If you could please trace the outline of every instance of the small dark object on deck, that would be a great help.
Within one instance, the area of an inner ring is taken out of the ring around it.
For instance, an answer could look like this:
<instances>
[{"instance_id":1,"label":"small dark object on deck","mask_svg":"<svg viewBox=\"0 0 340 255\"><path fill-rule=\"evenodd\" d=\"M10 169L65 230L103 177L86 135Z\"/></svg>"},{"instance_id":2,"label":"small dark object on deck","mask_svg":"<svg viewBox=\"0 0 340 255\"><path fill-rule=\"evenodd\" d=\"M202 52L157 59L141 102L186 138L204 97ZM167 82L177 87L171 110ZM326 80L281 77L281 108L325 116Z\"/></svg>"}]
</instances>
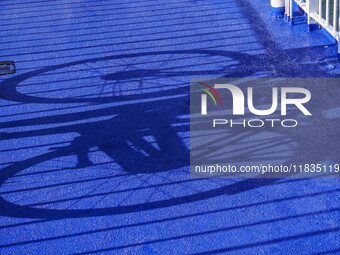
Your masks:
<instances>
[{"instance_id":1,"label":"small dark object on deck","mask_svg":"<svg viewBox=\"0 0 340 255\"><path fill-rule=\"evenodd\" d=\"M0 61L0 75L11 74L16 72L16 68L15 63L14 61Z\"/></svg>"}]
</instances>

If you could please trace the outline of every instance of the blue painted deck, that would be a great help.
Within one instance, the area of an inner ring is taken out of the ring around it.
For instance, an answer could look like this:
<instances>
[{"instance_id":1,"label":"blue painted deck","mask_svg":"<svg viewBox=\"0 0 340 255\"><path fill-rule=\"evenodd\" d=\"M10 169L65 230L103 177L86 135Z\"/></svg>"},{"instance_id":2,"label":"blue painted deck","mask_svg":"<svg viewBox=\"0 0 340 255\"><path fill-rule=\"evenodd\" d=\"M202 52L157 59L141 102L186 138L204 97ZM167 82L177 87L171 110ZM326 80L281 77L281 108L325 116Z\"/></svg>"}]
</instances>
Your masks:
<instances>
[{"instance_id":1,"label":"blue painted deck","mask_svg":"<svg viewBox=\"0 0 340 255\"><path fill-rule=\"evenodd\" d=\"M0 77L0 254L70 254L74 253L129 254L202 254L229 253L236 254L327 254L340 253L339 180L227 180L197 180L189 178L189 80L194 77L338 77L340 72L335 41L322 30L309 33L306 23L293 26L271 17L269 1L253 0L183 0L179 1L151 0L90 1L72 0L51 1L29 0L5 0L0 3L1 48L0 60L16 60L18 72L14 75ZM315 137L312 150L289 150L308 159L334 162L339 159L338 137L340 124L338 118L327 121L329 130L309 129L310 134ZM309 142L286 134L278 134L278 139L283 136L304 148ZM340 103L333 94L332 101L321 110L337 109ZM325 137L332 139L330 148L322 147Z\"/></svg>"}]
</instances>

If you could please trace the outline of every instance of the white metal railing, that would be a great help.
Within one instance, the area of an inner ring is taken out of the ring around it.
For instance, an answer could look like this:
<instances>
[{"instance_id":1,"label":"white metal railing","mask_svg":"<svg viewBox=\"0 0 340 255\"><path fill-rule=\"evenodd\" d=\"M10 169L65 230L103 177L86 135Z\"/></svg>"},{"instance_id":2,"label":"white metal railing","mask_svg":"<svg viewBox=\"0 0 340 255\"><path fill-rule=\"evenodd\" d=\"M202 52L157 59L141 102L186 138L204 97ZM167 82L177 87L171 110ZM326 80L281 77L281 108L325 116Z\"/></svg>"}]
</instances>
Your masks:
<instances>
[{"instance_id":1,"label":"white metal railing","mask_svg":"<svg viewBox=\"0 0 340 255\"><path fill-rule=\"evenodd\" d=\"M340 19L339 14L340 0L295 0L295 1L299 6L307 14L308 20L308 24L311 24L311 19L312 19L319 24L324 28L339 42L339 29ZM285 0L285 13L289 18L293 18L293 0Z\"/></svg>"}]
</instances>

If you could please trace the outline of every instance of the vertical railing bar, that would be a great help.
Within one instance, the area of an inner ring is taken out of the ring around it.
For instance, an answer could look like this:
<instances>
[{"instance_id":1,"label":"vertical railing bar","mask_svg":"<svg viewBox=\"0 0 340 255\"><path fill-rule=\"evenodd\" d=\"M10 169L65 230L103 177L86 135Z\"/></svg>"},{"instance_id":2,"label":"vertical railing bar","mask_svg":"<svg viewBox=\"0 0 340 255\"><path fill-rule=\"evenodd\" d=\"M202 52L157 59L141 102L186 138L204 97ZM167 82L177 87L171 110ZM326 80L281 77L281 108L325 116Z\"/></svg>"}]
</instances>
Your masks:
<instances>
[{"instance_id":1,"label":"vertical railing bar","mask_svg":"<svg viewBox=\"0 0 340 255\"><path fill-rule=\"evenodd\" d=\"M294 0L290 0L290 17L293 18L293 7L292 9L293 4L292 1Z\"/></svg>"},{"instance_id":2,"label":"vertical railing bar","mask_svg":"<svg viewBox=\"0 0 340 255\"><path fill-rule=\"evenodd\" d=\"M326 26L330 25L329 24L329 7L330 3L329 5L329 0L326 0Z\"/></svg>"},{"instance_id":3,"label":"vertical railing bar","mask_svg":"<svg viewBox=\"0 0 340 255\"><path fill-rule=\"evenodd\" d=\"M334 0L334 4L333 15L333 31L336 32L337 20L337 11L338 5L337 7L338 1L339 0Z\"/></svg>"},{"instance_id":4,"label":"vertical railing bar","mask_svg":"<svg viewBox=\"0 0 340 255\"><path fill-rule=\"evenodd\" d=\"M289 0L285 0L285 13L288 18L289 15Z\"/></svg>"},{"instance_id":5,"label":"vertical railing bar","mask_svg":"<svg viewBox=\"0 0 340 255\"><path fill-rule=\"evenodd\" d=\"M339 25L338 32L338 41L339 39L338 44L339 46L340 38L340 15L339 13L338 22L338 27ZM339 0L338 5L338 10L340 7L340 0ZM340 46L339 49L340 51Z\"/></svg>"},{"instance_id":6,"label":"vertical railing bar","mask_svg":"<svg viewBox=\"0 0 340 255\"><path fill-rule=\"evenodd\" d=\"M310 0L306 0L306 4L307 16L307 23L310 24Z\"/></svg>"},{"instance_id":7,"label":"vertical railing bar","mask_svg":"<svg viewBox=\"0 0 340 255\"><path fill-rule=\"evenodd\" d=\"M319 19L322 20L322 0L319 0Z\"/></svg>"}]
</instances>

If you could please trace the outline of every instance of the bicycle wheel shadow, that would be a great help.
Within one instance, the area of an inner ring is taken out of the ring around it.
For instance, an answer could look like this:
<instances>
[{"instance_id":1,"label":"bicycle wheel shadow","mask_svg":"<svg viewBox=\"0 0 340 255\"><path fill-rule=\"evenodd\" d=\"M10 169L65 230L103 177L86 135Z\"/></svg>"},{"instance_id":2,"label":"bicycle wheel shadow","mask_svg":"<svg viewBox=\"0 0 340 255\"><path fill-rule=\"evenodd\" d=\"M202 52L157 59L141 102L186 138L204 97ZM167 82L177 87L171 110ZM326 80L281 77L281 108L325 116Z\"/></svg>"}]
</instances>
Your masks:
<instances>
[{"instance_id":1,"label":"bicycle wheel shadow","mask_svg":"<svg viewBox=\"0 0 340 255\"><path fill-rule=\"evenodd\" d=\"M115 112L119 114L107 120L56 128L51 128L43 131L25 132L10 135L3 134L2 139L33 137L45 134L55 134L76 132L81 135L72 140L69 146L53 148L47 153L16 162L3 168L0 172L0 182L1 186L23 171L46 161L57 159L69 154L77 155L77 165L72 169L66 169L65 176L74 175L74 171L82 171L93 164L88 156L91 147L98 147L100 151L105 153L122 168L123 172L127 173L131 176L143 174L154 174L189 166L189 150L177 133L188 130L185 118L182 122L183 126L179 129L174 127L174 123L181 123L177 117L188 110L182 106L188 104L187 99L168 100L162 101L164 107L159 106L159 103L146 103L128 106L118 109L105 109L97 113L99 117L105 114ZM70 209L47 208L12 203L4 191L0 199L0 214L4 216L27 218L44 218L49 219L72 218L99 216L121 214L149 210L190 203L224 195L232 195L266 185L274 184L276 180L271 179L244 180L233 184L228 182L220 187L211 187L210 189L181 195L171 195L167 198L155 201L141 201L134 204L101 208L83 209ZM42 190L46 193L56 185L43 185L39 182L23 190ZM65 121L65 116L55 116L54 121L61 122ZM53 178L55 170L47 170L48 178ZM72 200L76 201L82 199L82 195L74 194ZM188 170L187 179L179 181L183 183L191 182ZM54 198L48 199L44 203L55 203ZM22 187L16 187L16 190L10 192L22 192ZM33 176L35 172L20 174ZM151 186L164 186L167 182ZM148 142L145 137L154 137ZM78 119L77 113L72 118ZM74 185L82 181L76 180ZM41 173L37 167L37 174ZM69 181L67 185L73 185ZM88 183L84 182L85 188ZM38 200L42 197L38 196Z\"/></svg>"},{"instance_id":2,"label":"bicycle wheel shadow","mask_svg":"<svg viewBox=\"0 0 340 255\"><path fill-rule=\"evenodd\" d=\"M2 127L17 127L41 124L64 123L105 116L106 120L97 121L31 131L2 134L2 140L36 137L43 135L76 133L80 135L73 139L67 147L51 147L49 152L23 160L19 160L10 165L3 168L0 172L0 182L1 186L9 182L18 175L24 175L28 173L19 173L42 163L63 157L67 155L77 155L77 164L71 169L66 169L65 176L74 175L74 171L83 171L93 164L89 156L90 148L96 147L108 156L121 167L122 171L130 176L145 174L151 175L189 166L189 151L188 146L179 136L179 132L189 132L188 118L177 118L182 115L188 114L189 97L184 94L188 93L188 88L182 88L169 92L165 92L160 94L184 95L177 98L163 99L162 100L101 109L80 114L76 113L51 116L47 118L34 118L20 122L15 121L2 123ZM198 191L193 190L186 194L176 195L171 195L167 198L155 201L140 201L134 204L110 207L108 203L105 208L81 209L65 209L47 208L17 204L11 201L11 197L5 194L0 197L1 215L24 218L46 218L50 219L88 217L95 216L120 214L148 210L195 202L223 195L232 195L276 182L268 179L266 180L252 180L240 181L234 184L226 183L217 188L212 185L208 190ZM25 190L38 191L42 189L46 192L56 185L43 185L38 182L28 181L34 186L24 187ZM186 179L173 182L191 183L188 170ZM57 170L46 169L49 180ZM76 201L83 197L75 193L72 199ZM151 186L162 186L167 185L167 181ZM22 187L16 187L13 192L22 192ZM55 199L51 198L44 203L53 203ZM30 172L28 176L34 176L35 172ZM37 168L36 173L41 173L41 169ZM76 179L75 183L83 182ZM38 196L38 200L44 197ZM200 183L199 179L194 181Z\"/></svg>"}]
</instances>

